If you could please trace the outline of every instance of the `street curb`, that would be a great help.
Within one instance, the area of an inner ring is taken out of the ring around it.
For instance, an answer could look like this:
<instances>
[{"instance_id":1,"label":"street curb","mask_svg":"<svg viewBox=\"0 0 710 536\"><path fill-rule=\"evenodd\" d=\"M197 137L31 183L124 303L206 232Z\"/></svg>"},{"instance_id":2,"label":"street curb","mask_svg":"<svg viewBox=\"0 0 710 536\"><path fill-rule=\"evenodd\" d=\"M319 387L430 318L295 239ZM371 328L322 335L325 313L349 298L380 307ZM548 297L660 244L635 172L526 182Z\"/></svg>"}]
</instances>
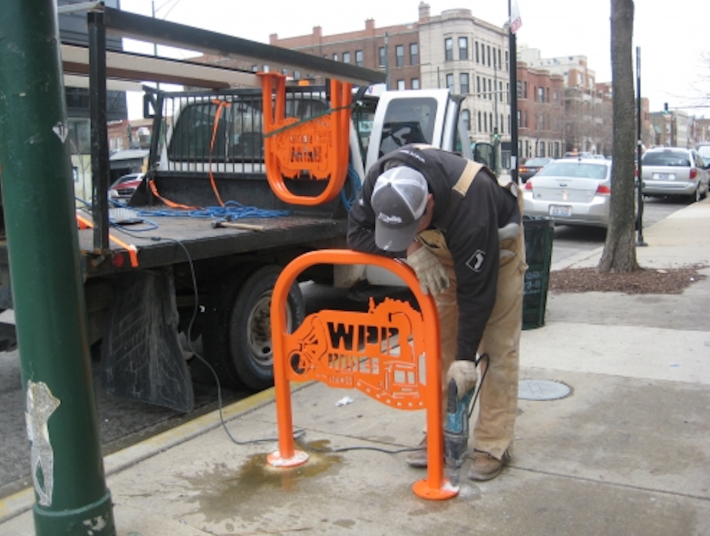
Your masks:
<instances>
[{"instance_id":1,"label":"street curb","mask_svg":"<svg viewBox=\"0 0 710 536\"><path fill-rule=\"evenodd\" d=\"M275 391L273 387L221 408L213 411L188 422L104 457L104 465L106 477L120 472L152 457L210 431L222 425L222 421L227 422L251 412L275 401ZM0 500L0 524L5 522L31 509L35 503L34 488L30 487L9 496ZM296 392L312 384L313 382L300 383L292 382L291 393Z\"/></svg>"},{"instance_id":2,"label":"street curb","mask_svg":"<svg viewBox=\"0 0 710 536\"><path fill-rule=\"evenodd\" d=\"M591 259L595 259L594 266L596 265L603 252L604 246L602 246L591 251L586 251L578 253L556 262L551 265L550 271L553 271L576 267L580 268L583 266L575 266L579 264L585 263Z\"/></svg>"}]
</instances>

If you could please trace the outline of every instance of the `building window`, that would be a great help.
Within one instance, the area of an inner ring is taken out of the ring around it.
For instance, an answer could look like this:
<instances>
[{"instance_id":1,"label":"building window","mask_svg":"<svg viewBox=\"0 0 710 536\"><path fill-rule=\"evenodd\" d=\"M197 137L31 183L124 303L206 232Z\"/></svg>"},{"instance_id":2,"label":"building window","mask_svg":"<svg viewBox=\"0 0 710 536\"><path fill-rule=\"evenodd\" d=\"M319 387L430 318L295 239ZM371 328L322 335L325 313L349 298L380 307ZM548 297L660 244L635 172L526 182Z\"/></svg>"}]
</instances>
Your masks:
<instances>
[{"instance_id":1,"label":"building window","mask_svg":"<svg viewBox=\"0 0 710 536\"><path fill-rule=\"evenodd\" d=\"M491 65L491 49L490 45L487 45L486 48L486 54L487 58L486 65L490 67Z\"/></svg>"},{"instance_id":2,"label":"building window","mask_svg":"<svg viewBox=\"0 0 710 536\"><path fill-rule=\"evenodd\" d=\"M498 68L500 69L502 64L501 57L501 49L498 49Z\"/></svg>"},{"instance_id":3,"label":"building window","mask_svg":"<svg viewBox=\"0 0 710 536\"><path fill-rule=\"evenodd\" d=\"M524 81L523 84L522 99L527 99L528 88L528 84L527 81Z\"/></svg>"},{"instance_id":4,"label":"building window","mask_svg":"<svg viewBox=\"0 0 710 536\"><path fill-rule=\"evenodd\" d=\"M476 63L480 63L479 58L479 44L476 40L474 48L475 50L475 59Z\"/></svg>"},{"instance_id":5,"label":"building window","mask_svg":"<svg viewBox=\"0 0 710 536\"><path fill-rule=\"evenodd\" d=\"M495 127L494 126L494 118L492 113L489 113L489 119L490 131L493 132Z\"/></svg>"},{"instance_id":6,"label":"building window","mask_svg":"<svg viewBox=\"0 0 710 536\"><path fill-rule=\"evenodd\" d=\"M488 89L487 93L487 97L489 100L493 100L493 94L492 81L491 79L487 79L487 85Z\"/></svg>"},{"instance_id":7,"label":"building window","mask_svg":"<svg viewBox=\"0 0 710 536\"><path fill-rule=\"evenodd\" d=\"M335 53L333 55L333 61L338 61L339 57L338 59L338 55L339 54Z\"/></svg>"},{"instance_id":8,"label":"building window","mask_svg":"<svg viewBox=\"0 0 710 536\"><path fill-rule=\"evenodd\" d=\"M466 132L470 131L471 127L470 122L470 111L466 109L462 111L462 120L463 126Z\"/></svg>"},{"instance_id":9,"label":"building window","mask_svg":"<svg viewBox=\"0 0 710 536\"><path fill-rule=\"evenodd\" d=\"M506 97L505 102L509 104L510 102L510 84L508 83L506 83Z\"/></svg>"},{"instance_id":10,"label":"building window","mask_svg":"<svg viewBox=\"0 0 710 536\"><path fill-rule=\"evenodd\" d=\"M481 97L480 92L481 94L481 81L480 76L476 76L476 85L477 97L479 98Z\"/></svg>"},{"instance_id":11,"label":"building window","mask_svg":"<svg viewBox=\"0 0 710 536\"><path fill-rule=\"evenodd\" d=\"M418 78L412 78L411 81L411 88L414 89L420 89L420 83Z\"/></svg>"},{"instance_id":12,"label":"building window","mask_svg":"<svg viewBox=\"0 0 710 536\"><path fill-rule=\"evenodd\" d=\"M469 73L460 73L460 93L463 95L470 93Z\"/></svg>"},{"instance_id":13,"label":"building window","mask_svg":"<svg viewBox=\"0 0 710 536\"><path fill-rule=\"evenodd\" d=\"M500 132L502 135L505 131L504 115L502 114L500 114Z\"/></svg>"},{"instance_id":14,"label":"building window","mask_svg":"<svg viewBox=\"0 0 710 536\"><path fill-rule=\"evenodd\" d=\"M404 46L402 45L397 45L395 49L396 55L396 67L403 67L404 65Z\"/></svg>"},{"instance_id":15,"label":"building window","mask_svg":"<svg viewBox=\"0 0 710 536\"><path fill-rule=\"evenodd\" d=\"M468 37L458 37L459 55L459 60L466 60L469 58L468 51Z\"/></svg>"},{"instance_id":16,"label":"building window","mask_svg":"<svg viewBox=\"0 0 710 536\"><path fill-rule=\"evenodd\" d=\"M343 62L346 63L351 63L351 56L350 52L344 52L343 55Z\"/></svg>"},{"instance_id":17,"label":"building window","mask_svg":"<svg viewBox=\"0 0 710 536\"><path fill-rule=\"evenodd\" d=\"M445 41L445 61L452 61L453 59L453 39L451 38L446 38Z\"/></svg>"},{"instance_id":18,"label":"building window","mask_svg":"<svg viewBox=\"0 0 710 536\"><path fill-rule=\"evenodd\" d=\"M399 80L397 80L397 90L402 90L406 89L405 82L405 80L401 79Z\"/></svg>"},{"instance_id":19,"label":"building window","mask_svg":"<svg viewBox=\"0 0 710 536\"><path fill-rule=\"evenodd\" d=\"M488 118L487 114L483 113L483 132L488 132L488 125L487 118Z\"/></svg>"},{"instance_id":20,"label":"building window","mask_svg":"<svg viewBox=\"0 0 710 536\"><path fill-rule=\"evenodd\" d=\"M556 104L558 102L559 94L558 96L558 91L554 90L556 91L553 91L553 100Z\"/></svg>"},{"instance_id":21,"label":"building window","mask_svg":"<svg viewBox=\"0 0 710 536\"><path fill-rule=\"evenodd\" d=\"M418 43L412 43L409 45L410 57L410 64L413 65L417 65L419 64L419 60Z\"/></svg>"},{"instance_id":22,"label":"building window","mask_svg":"<svg viewBox=\"0 0 710 536\"><path fill-rule=\"evenodd\" d=\"M452 93L455 91L454 84L454 75L452 74L447 74L446 77L446 85L449 91Z\"/></svg>"},{"instance_id":23,"label":"building window","mask_svg":"<svg viewBox=\"0 0 710 536\"><path fill-rule=\"evenodd\" d=\"M355 52L355 64L358 66L363 66L363 61L364 63L363 56L363 50L359 50Z\"/></svg>"},{"instance_id":24,"label":"building window","mask_svg":"<svg viewBox=\"0 0 710 536\"><path fill-rule=\"evenodd\" d=\"M498 99L501 103L503 100L503 83L501 82L499 82L498 93Z\"/></svg>"},{"instance_id":25,"label":"building window","mask_svg":"<svg viewBox=\"0 0 710 536\"><path fill-rule=\"evenodd\" d=\"M379 47L378 51L379 59L379 66L381 67L385 67L386 63L386 58L385 47Z\"/></svg>"},{"instance_id":26,"label":"building window","mask_svg":"<svg viewBox=\"0 0 710 536\"><path fill-rule=\"evenodd\" d=\"M507 50L505 53L505 68L507 72L509 69L509 53Z\"/></svg>"},{"instance_id":27,"label":"building window","mask_svg":"<svg viewBox=\"0 0 710 536\"><path fill-rule=\"evenodd\" d=\"M538 87L538 102L544 103L544 88L542 87Z\"/></svg>"},{"instance_id":28,"label":"building window","mask_svg":"<svg viewBox=\"0 0 710 536\"><path fill-rule=\"evenodd\" d=\"M477 114L477 122L478 132L481 132L482 130L482 115L480 111Z\"/></svg>"}]
</instances>

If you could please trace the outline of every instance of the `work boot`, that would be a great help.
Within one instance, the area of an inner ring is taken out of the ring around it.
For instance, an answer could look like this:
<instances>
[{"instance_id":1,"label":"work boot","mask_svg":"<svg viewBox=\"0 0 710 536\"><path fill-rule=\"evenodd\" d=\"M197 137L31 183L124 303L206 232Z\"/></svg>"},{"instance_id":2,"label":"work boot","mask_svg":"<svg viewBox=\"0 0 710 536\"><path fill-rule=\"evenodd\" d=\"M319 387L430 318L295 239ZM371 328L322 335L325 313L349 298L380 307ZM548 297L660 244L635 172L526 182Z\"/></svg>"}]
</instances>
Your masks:
<instances>
[{"instance_id":1,"label":"work boot","mask_svg":"<svg viewBox=\"0 0 710 536\"><path fill-rule=\"evenodd\" d=\"M418 468L427 468L428 462L427 439L426 434L415 451L409 452L406 457L407 464L413 467Z\"/></svg>"},{"instance_id":2,"label":"work boot","mask_svg":"<svg viewBox=\"0 0 710 536\"><path fill-rule=\"evenodd\" d=\"M485 451L475 451L471 457L471 462L468 475L469 479L477 481L485 481L490 480L496 477L501 473L503 466L507 464L510 460L510 456L507 451L503 453L501 461Z\"/></svg>"}]
</instances>

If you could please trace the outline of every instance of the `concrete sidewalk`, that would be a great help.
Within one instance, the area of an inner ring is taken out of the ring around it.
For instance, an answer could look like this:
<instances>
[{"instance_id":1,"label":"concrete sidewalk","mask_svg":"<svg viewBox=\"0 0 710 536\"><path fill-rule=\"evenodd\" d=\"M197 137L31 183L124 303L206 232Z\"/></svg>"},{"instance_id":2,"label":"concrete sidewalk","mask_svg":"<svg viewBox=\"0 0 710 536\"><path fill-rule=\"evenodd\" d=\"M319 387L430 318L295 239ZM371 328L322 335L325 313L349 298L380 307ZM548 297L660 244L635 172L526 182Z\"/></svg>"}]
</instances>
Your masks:
<instances>
[{"instance_id":1,"label":"concrete sidewalk","mask_svg":"<svg viewBox=\"0 0 710 536\"><path fill-rule=\"evenodd\" d=\"M407 467L404 453L393 454L361 449L335 453L312 452L309 462L297 469L272 469L266 465L265 456L277 449L277 442L235 444L220 426L219 414L212 414L105 458L118 533L123 536L303 534L334 535L420 535L461 534L541 536L555 534L576 535L707 536L710 532L710 310L710 278L693 283L682 295L630 295L603 293L549 295L545 327L522 332L521 379L534 386L548 380L572 389L569 396L553 400L520 399L513 463L496 479L482 484L464 480L459 497L445 501L426 501L415 496L410 487L427 473ZM356 391L331 389L316 383L300 386L293 394L293 426L306 432L303 440L316 449L369 446L391 451L418 444L424 424L424 413L393 410ZM637 249L640 265L651 269L693 264L710 265L710 199L690 205L644 231L647 247ZM274 392L267 391L224 409L227 429L239 442L276 437ZM33 492L28 490L0 502L0 533L6 536L34 535L32 514ZM602 249L559 263L552 268L595 266ZM351 404L335 406L345 395L353 399Z\"/></svg>"}]
</instances>

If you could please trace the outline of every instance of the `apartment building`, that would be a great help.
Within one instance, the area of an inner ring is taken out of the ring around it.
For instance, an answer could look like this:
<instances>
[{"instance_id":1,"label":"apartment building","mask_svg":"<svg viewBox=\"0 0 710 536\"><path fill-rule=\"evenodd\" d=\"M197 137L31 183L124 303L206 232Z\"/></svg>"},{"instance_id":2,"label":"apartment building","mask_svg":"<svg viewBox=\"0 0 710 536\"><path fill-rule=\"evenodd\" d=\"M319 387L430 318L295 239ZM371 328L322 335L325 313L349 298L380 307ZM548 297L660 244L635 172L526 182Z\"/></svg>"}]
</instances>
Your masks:
<instances>
[{"instance_id":1,"label":"apartment building","mask_svg":"<svg viewBox=\"0 0 710 536\"><path fill-rule=\"evenodd\" d=\"M388 89L450 88L452 93L464 96L462 116L471 142L494 141L497 135L504 145L510 141L510 99L508 37L507 30L476 18L469 9L453 9L432 16L429 4L421 2L418 9L418 19L414 22L378 28L373 19L366 20L364 30L327 36L323 34L322 27L315 27L310 35L282 38L275 34L270 35L270 44L297 50L386 72ZM297 79L305 73L290 73Z\"/></svg>"}]
</instances>

